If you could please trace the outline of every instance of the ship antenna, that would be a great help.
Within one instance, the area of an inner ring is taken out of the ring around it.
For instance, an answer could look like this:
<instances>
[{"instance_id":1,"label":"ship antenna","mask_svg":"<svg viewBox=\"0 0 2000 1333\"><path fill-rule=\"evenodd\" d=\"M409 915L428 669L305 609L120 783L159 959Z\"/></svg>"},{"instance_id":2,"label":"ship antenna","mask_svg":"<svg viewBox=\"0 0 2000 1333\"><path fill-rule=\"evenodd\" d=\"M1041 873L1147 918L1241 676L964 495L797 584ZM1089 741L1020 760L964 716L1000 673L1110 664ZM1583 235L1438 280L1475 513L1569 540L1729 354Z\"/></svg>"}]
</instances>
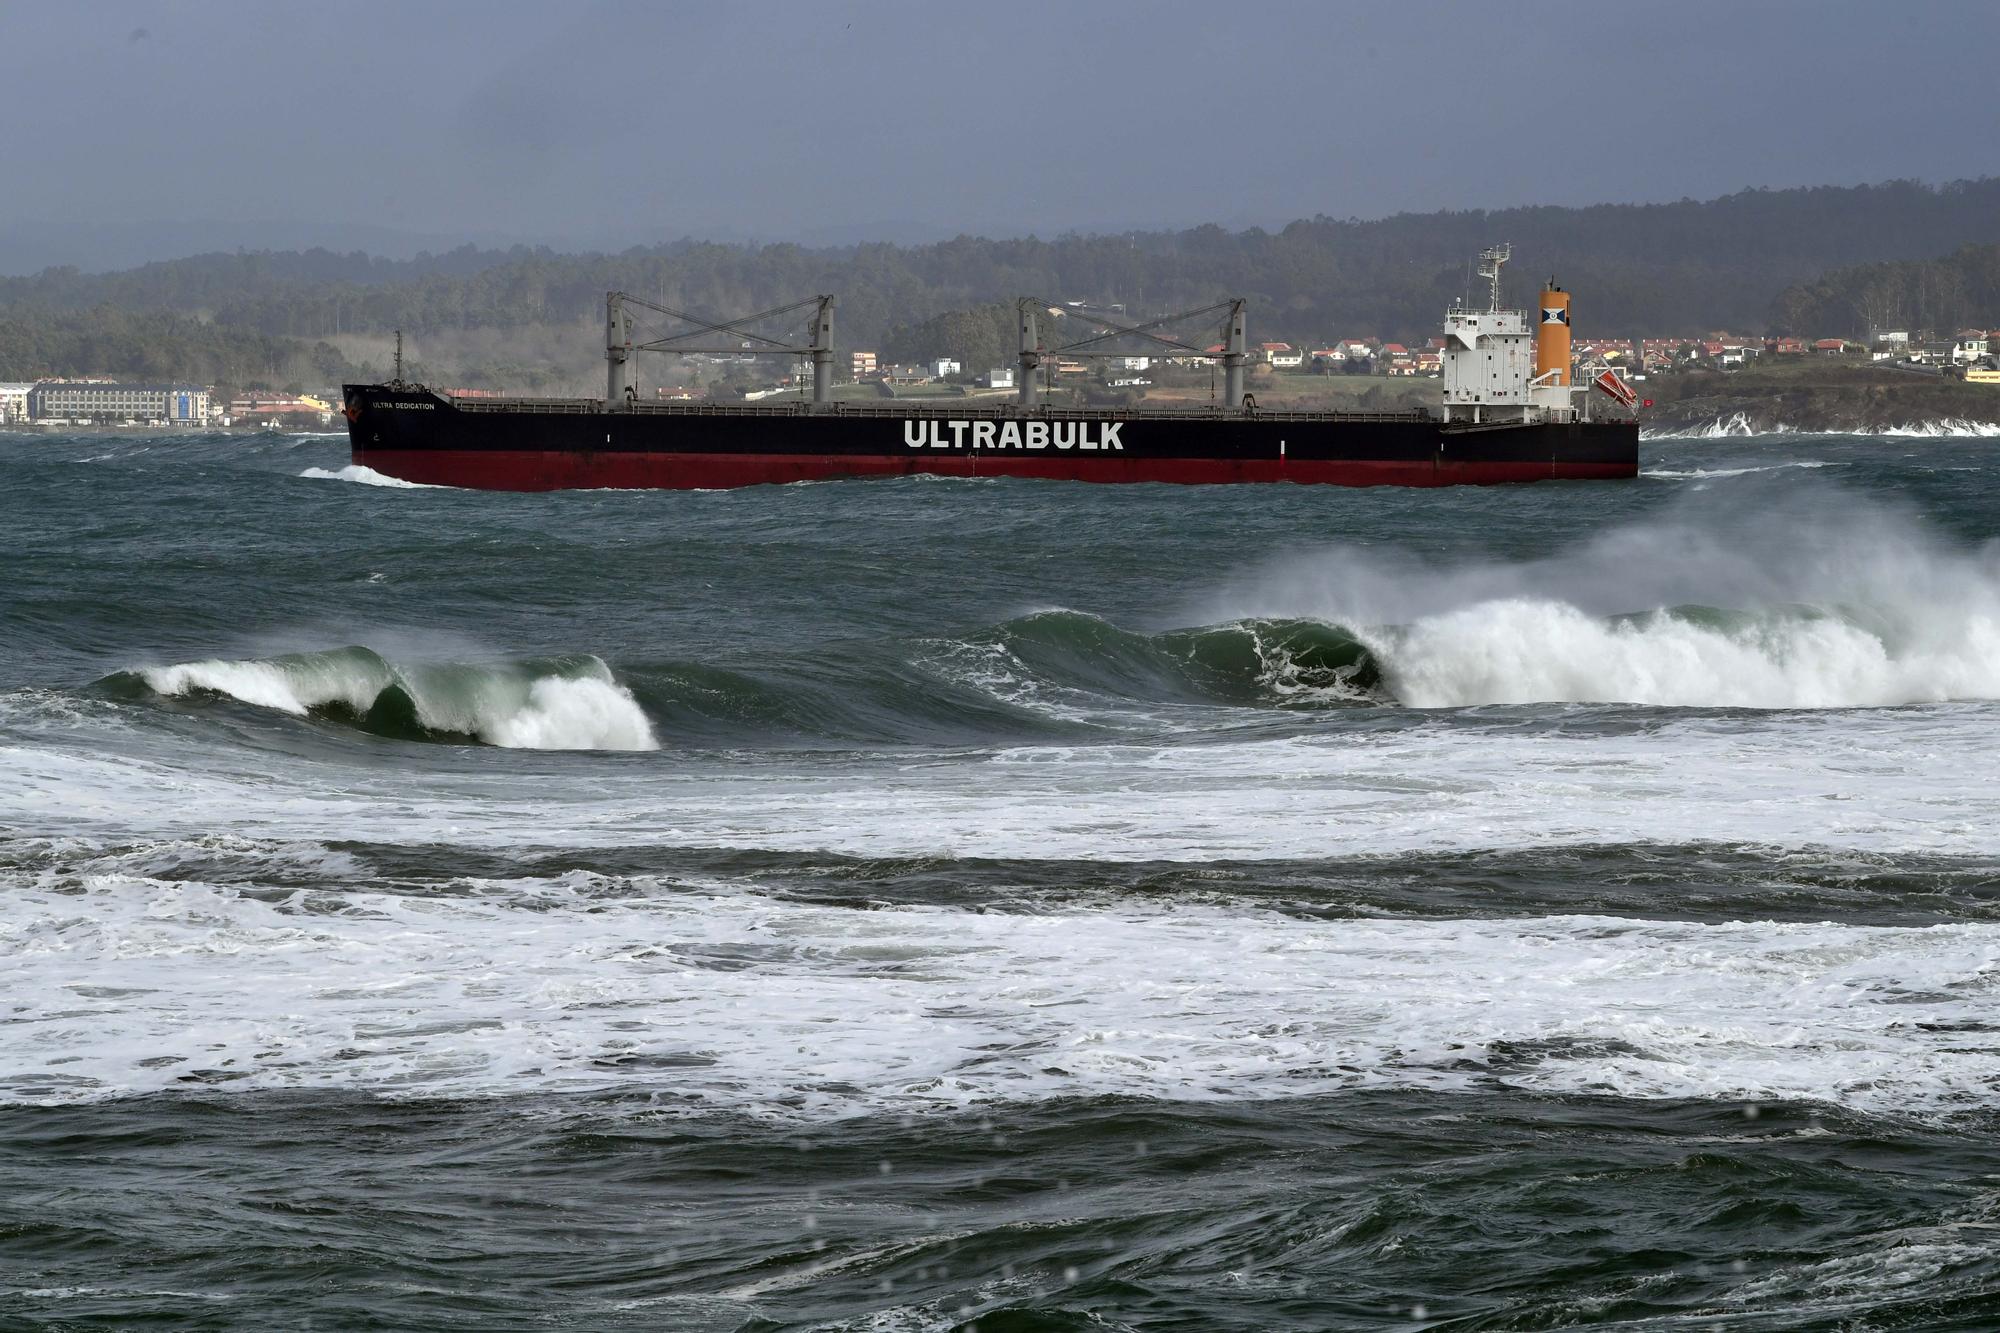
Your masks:
<instances>
[{"instance_id":1,"label":"ship antenna","mask_svg":"<svg viewBox=\"0 0 2000 1333\"><path fill-rule=\"evenodd\" d=\"M1479 276L1488 280L1490 284L1490 311L1496 313L1500 310L1501 292L1501 270L1511 257L1511 244L1503 243L1481 251Z\"/></svg>"},{"instance_id":2,"label":"ship antenna","mask_svg":"<svg viewBox=\"0 0 2000 1333\"><path fill-rule=\"evenodd\" d=\"M393 382L400 384L403 380L403 340L400 328L395 333L394 367Z\"/></svg>"}]
</instances>

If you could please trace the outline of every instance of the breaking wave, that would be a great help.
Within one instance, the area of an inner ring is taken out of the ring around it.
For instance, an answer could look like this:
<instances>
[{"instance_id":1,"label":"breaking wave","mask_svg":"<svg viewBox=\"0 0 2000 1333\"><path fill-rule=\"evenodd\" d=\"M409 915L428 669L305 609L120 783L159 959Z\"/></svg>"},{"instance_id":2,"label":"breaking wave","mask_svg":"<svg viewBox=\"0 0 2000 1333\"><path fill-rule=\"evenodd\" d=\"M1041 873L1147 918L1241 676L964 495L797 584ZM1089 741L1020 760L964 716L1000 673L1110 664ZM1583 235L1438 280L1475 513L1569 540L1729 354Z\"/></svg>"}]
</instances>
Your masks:
<instances>
[{"instance_id":1,"label":"breaking wave","mask_svg":"<svg viewBox=\"0 0 2000 1333\"><path fill-rule=\"evenodd\" d=\"M1407 706L1430 707L1552 702L1767 708L1862 707L2000 697L2000 545L1968 550L1945 542L1890 505L1779 477L1748 477L1739 494L1692 496L1660 516L1603 532L1565 552L1531 561L1467 560L1448 565L1361 548L1340 547L1275 562L1209 604L1207 611L1291 616L1342 626L1371 658L1379 693Z\"/></svg>"},{"instance_id":2,"label":"breaking wave","mask_svg":"<svg viewBox=\"0 0 2000 1333\"><path fill-rule=\"evenodd\" d=\"M1565 701L1776 709L1880 706L2000 697L2000 621L1990 612L1969 617L1952 632L1807 607L1753 613L1701 606L1685 606L1602 620L1558 601L1520 599L1489 602L1364 635L1381 661L1384 683L1401 703L1419 708Z\"/></svg>"},{"instance_id":3,"label":"breaking wave","mask_svg":"<svg viewBox=\"0 0 2000 1333\"><path fill-rule=\"evenodd\" d=\"M488 665L453 663L393 663L364 646L247 660L207 660L121 672L102 682L115 693L145 692L166 697L225 696L250 705L289 714L326 718L397 739L474 741L507 748L563 750L648 750L658 748L646 713L598 657L583 655Z\"/></svg>"},{"instance_id":4,"label":"breaking wave","mask_svg":"<svg viewBox=\"0 0 2000 1333\"><path fill-rule=\"evenodd\" d=\"M1054 744L1251 726L1296 731L1320 711L1566 704L1789 710L1875 707L2000 699L2000 544L1968 549L1948 543L1879 501L1859 499L1794 474L1743 479L1675 502L1660 516L1608 529L1558 554L1521 562L1469 556L1447 563L1355 545L1284 557L1178 612L1181 626L1139 628L1077 609L1045 609L950 633L832 642L739 658L601 660L588 655L494 663L389 660L369 647L146 667L110 678L114 698L212 696L404 739L468 741L515 748L653 750L663 736L679 747Z\"/></svg>"},{"instance_id":5,"label":"breaking wave","mask_svg":"<svg viewBox=\"0 0 2000 1333\"><path fill-rule=\"evenodd\" d=\"M1946 418L1932 421L1889 427L1878 433L1889 436L1931 438L1947 437L2000 438L2000 422L1976 421L1960 418Z\"/></svg>"},{"instance_id":6,"label":"breaking wave","mask_svg":"<svg viewBox=\"0 0 2000 1333\"><path fill-rule=\"evenodd\" d=\"M1766 435L1795 434L1802 433L1788 426L1754 423L1746 412L1738 412L1726 417L1720 416L1706 423L1675 428L1642 427L1641 438L1649 440L1675 439L1692 440L1709 440Z\"/></svg>"},{"instance_id":7,"label":"breaking wave","mask_svg":"<svg viewBox=\"0 0 2000 1333\"><path fill-rule=\"evenodd\" d=\"M1944 438L2000 438L2000 422L1980 421L1964 418L1942 418L1882 427L1854 428L1816 428L1760 419L1743 410L1726 416L1718 416L1707 422L1677 427L1643 427L1640 438L1647 440L1718 440L1735 438L1802 435L1821 436Z\"/></svg>"},{"instance_id":8,"label":"breaking wave","mask_svg":"<svg viewBox=\"0 0 2000 1333\"><path fill-rule=\"evenodd\" d=\"M1991 606L1933 619L1804 605L1754 611L1692 604L1602 617L1550 598L1510 597L1484 600L1398 624L1345 624L1295 620L1252 620L1145 636L1075 612L1048 613L1014 622L957 651L962 677L1011 702L1084 721L1103 720L1091 705L1110 696L1154 702L1203 702L1296 709L1365 705L1437 708L1562 702L1772 709L1863 707L2000 698L2000 614Z\"/></svg>"}]
</instances>

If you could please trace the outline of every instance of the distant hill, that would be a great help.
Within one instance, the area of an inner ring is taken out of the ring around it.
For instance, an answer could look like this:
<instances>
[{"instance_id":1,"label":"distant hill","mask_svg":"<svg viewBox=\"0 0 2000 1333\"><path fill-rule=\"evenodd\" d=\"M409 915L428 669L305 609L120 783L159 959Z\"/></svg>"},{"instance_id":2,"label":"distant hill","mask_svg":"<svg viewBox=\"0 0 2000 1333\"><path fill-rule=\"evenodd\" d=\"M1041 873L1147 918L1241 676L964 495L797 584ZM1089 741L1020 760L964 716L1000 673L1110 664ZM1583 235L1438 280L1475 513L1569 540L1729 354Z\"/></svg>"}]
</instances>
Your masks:
<instances>
[{"instance_id":1,"label":"distant hill","mask_svg":"<svg viewBox=\"0 0 2000 1333\"><path fill-rule=\"evenodd\" d=\"M1872 329L1932 330L1948 333L1967 325L1987 329L2000 326L2000 244L1968 245L1943 258L1866 264L1839 269L1781 292L1774 305L1774 321L1783 331L1861 338Z\"/></svg>"},{"instance_id":2,"label":"distant hill","mask_svg":"<svg viewBox=\"0 0 2000 1333\"><path fill-rule=\"evenodd\" d=\"M1512 300L1531 300L1532 282L1551 273L1575 292L1581 334L1683 336L1713 329L1764 332L1784 295L1782 318L1812 332L1825 309L1797 296L1830 271L1910 261L2000 241L2000 178L1935 186L1901 180L1872 186L1746 191L1710 201L1412 214L1371 221L1312 218L1272 232L1201 227L1186 231L1000 240L964 237L929 245L745 246L686 241L610 254L560 255L545 249L459 250L398 261L324 251L209 254L95 276L64 268L0 281L0 315L22 320L112 307L123 312L161 311L262 336L311 340L400 329L413 333L594 323L606 291L615 287L709 314L744 314L829 290L841 296L836 325L843 345L876 348L924 320L1025 294L1162 312L1240 295L1252 300L1252 336L1308 342L1375 333L1408 339L1430 332L1448 299L1466 292L1469 263L1485 244L1513 243Z\"/></svg>"}]
</instances>

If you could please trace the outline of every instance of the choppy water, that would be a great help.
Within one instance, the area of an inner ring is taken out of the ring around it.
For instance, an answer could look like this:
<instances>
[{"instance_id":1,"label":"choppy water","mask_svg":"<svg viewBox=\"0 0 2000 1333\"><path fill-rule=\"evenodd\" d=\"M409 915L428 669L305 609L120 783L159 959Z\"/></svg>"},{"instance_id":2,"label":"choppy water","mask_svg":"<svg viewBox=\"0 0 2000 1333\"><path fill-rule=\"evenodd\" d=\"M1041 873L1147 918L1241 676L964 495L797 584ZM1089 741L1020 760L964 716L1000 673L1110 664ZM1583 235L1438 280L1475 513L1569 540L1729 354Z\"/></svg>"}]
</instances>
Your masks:
<instances>
[{"instance_id":1,"label":"choppy water","mask_svg":"<svg viewBox=\"0 0 2000 1333\"><path fill-rule=\"evenodd\" d=\"M1657 442L1641 481L1439 492L1127 487L922 479L683 494L489 495L375 484L335 439L2 439L0 634L0 1326L862 1329L1991 1328L2000 1309L2000 781L2000 469L1991 440L1781 437Z\"/></svg>"}]
</instances>

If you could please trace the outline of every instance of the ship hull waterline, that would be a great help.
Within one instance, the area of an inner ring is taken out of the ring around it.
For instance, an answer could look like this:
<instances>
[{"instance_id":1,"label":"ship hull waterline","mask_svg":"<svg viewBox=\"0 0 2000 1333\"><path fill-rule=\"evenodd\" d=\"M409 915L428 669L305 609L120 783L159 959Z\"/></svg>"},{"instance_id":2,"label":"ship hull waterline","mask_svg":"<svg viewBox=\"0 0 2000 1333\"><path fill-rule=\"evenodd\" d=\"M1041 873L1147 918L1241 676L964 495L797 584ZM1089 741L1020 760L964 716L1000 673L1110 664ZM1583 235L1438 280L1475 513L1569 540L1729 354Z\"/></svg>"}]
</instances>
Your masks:
<instances>
[{"instance_id":1,"label":"ship hull waterline","mask_svg":"<svg viewBox=\"0 0 2000 1333\"><path fill-rule=\"evenodd\" d=\"M1364 418L1299 413L1221 416L1078 413L1042 414L869 407L862 412L763 411L622 412L483 404L471 411L422 391L351 385L346 391L352 461L383 475L419 484L513 491L584 489L723 489L762 484L917 475L1186 484L1293 483L1350 486L1431 486L1629 478L1637 475L1637 426L1630 422L1551 423L1460 429L1415 416Z\"/></svg>"}]
</instances>

